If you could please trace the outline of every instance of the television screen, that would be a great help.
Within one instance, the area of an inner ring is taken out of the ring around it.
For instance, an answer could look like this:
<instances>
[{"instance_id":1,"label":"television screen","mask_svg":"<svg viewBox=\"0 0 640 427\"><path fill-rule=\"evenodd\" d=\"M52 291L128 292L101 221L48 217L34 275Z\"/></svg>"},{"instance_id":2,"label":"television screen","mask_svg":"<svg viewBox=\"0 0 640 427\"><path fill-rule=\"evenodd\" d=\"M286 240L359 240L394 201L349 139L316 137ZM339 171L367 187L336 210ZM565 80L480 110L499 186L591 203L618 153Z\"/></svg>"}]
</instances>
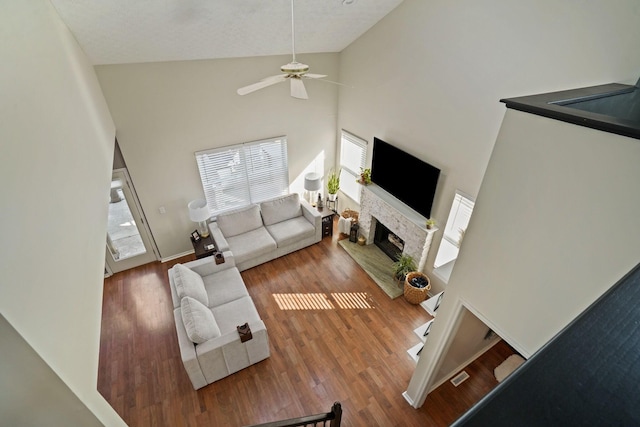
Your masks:
<instances>
[{"instance_id":1,"label":"television screen","mask_svg":"<svg viewBox=\"0 0 640 427\"><path fill-rule=\"evenodd\" d=\"M397 148L390 144L374 137L371 178L373 182L428 219L431 215L431 210L440 172L439 169Z\"/></svg>"}]
</instances>

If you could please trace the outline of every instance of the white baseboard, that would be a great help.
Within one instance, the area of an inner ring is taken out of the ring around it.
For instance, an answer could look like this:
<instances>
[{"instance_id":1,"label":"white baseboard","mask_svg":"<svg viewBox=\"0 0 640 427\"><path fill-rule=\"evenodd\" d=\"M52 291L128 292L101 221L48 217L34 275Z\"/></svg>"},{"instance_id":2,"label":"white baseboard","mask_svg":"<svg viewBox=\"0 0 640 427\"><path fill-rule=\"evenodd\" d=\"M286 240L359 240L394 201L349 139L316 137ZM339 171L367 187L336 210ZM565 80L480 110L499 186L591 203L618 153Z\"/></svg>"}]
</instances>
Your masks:
<instances>
[{"instance_id":1,"label":"white baseboard","mask_svg":"<svg viewBox=\"0 0 640 427\"><path fill-rule=\"evenodd\" d=\"M414 402L408 394L407 391L404 391L402 394L402 395L407 402L413 407L415 408Z\"/></svg>"},{"instance_id":2,"label":"white baseboard","mask_svg":"<svg viewBox=\"0 0 640 427\"><path fill-rule=\"evenodd\" d=\"M174 260L178 258L192 254L196 253L195 252L194 250L190 250L182 253L171 256L166 258L162 258L160 261L163 263Z\"/></svg>"}]
</instances>

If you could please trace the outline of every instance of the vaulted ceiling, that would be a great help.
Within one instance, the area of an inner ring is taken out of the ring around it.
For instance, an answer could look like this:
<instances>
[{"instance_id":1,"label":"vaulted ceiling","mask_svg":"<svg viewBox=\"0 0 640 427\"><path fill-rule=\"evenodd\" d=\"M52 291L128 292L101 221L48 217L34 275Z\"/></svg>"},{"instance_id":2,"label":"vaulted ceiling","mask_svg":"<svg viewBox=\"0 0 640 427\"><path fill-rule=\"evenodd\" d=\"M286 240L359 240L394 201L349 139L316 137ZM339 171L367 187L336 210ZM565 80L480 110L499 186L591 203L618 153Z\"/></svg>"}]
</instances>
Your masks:
<instances>
[{"instance_id":1,"label":"vaulted ceiling","mask_svg":"<svg viewBox=\"0 0 640 427\"><path fill-rule=\"evenodd\" d=\"M93 64L110 64L243 57L288 54L292 51L291 0L50 0L54 7ZM340 52L402 2L402 0L294 0L295 34L295 53Z\"/></svg>"}]
</instances>

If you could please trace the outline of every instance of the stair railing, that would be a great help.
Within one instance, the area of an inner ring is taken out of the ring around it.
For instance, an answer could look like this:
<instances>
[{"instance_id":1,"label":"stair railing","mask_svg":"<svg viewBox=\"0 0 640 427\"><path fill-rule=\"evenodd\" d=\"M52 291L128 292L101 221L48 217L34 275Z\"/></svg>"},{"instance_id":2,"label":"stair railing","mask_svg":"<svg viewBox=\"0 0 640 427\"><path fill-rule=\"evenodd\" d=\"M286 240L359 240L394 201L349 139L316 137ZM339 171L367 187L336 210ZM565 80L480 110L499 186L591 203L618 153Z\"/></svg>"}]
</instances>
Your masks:
<instances>
[{"instance_id":1,"label":"stair railing","mask_svg":"<svg viewBox=\"0 0 640 427\"><path fill-rule=\"evenodd\" d=\"M342 414L341 404L339 402L335 402L332 406L331 411L327 413L312 415L265 423L252 425L247 427L308 427L313 426L336 427L340 427Z\"/></svg>"}]
</instances>

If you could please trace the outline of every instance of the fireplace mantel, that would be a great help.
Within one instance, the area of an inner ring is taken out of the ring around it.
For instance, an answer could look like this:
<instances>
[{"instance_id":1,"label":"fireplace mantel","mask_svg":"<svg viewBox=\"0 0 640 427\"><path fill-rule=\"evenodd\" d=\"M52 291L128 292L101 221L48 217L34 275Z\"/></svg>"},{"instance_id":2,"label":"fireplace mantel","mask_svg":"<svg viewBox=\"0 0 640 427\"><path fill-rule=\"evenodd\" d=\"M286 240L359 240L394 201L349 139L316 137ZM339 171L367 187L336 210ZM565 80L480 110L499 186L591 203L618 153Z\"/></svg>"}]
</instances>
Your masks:
<instances>
[{"instance_id":1,"label":"fireplace mantel","mask_svg":"<svg viewBox=\"0 0 640 427\"><path fill-rule=\"evenodd\" d=\"M362 186L359 219L359 233L366 238L366 243L371 244L374 240L375 227L376 221L380 222L405 241L403 253L412 256L417 262L418 270L423 272L434 233L438 228L426 229L426 218L375 184Z\"/></svg>"}]
</instances>

